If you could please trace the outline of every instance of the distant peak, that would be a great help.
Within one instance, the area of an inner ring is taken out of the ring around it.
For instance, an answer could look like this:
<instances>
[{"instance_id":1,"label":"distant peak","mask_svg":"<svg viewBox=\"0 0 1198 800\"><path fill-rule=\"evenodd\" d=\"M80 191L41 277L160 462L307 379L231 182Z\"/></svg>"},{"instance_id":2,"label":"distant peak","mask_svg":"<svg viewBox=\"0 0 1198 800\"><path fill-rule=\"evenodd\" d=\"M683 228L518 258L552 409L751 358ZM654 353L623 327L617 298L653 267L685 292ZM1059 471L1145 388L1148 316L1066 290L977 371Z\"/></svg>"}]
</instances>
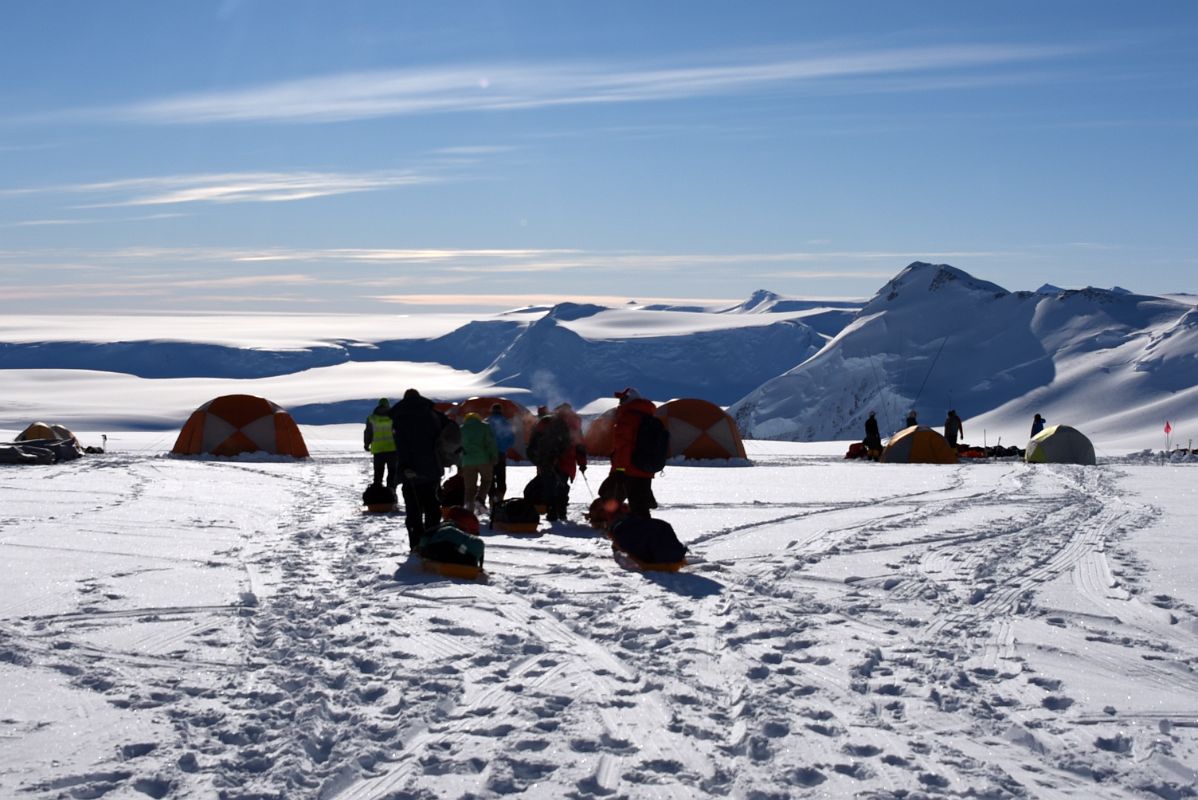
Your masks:
<instances>
[{"instance_id":1,"label":"distant peak","mask_svg":"<svg viewBox=\"0 0 1198 800\"><path fill-rule=\"evenodd\" d=\"M1040 295L1048 295L1053 296L1058 295L1065 291L1065 290L1060 287L1047 283L1045 283L1035 291L1035 294Z\"/></svg>"},{"instance_id":2,"label":"distant peak","mask_svg":"<svg viewBox=\"0 0 1198 800\"><path fill-rule=\"evenodd\" d=\"M767 311L781 300L781 296L773 292L763 289L758 289L751 294L748 299L739 304L723 310L723 311L737 313Z\"/></svg>"},{"instance_id":3,"label":"distant peak","mask_svg":"<svg viewBox=\"0 0 1198 800\"><path fill-rule=\"evenodd\" d=\"M993 283L976 278L964 270L945 264L933 264L920 261L911 263L879 291L878 295L891 302L901 296L922 292L936 292L951 288L995 296L1010 294L1004 288Z\"/></svg>"},{"instance_id":4,"label":"distant peak","mask_svg":"<svg viewBox=\"0 0 1198 800\"><path fill-rule=\"evenodd\" d=\"M594 304L584 304L569 302L565 302L554 305L545 317L563 321L570 321L589 317L606 310L606 307Z\"/></svg>"}]
</instances>

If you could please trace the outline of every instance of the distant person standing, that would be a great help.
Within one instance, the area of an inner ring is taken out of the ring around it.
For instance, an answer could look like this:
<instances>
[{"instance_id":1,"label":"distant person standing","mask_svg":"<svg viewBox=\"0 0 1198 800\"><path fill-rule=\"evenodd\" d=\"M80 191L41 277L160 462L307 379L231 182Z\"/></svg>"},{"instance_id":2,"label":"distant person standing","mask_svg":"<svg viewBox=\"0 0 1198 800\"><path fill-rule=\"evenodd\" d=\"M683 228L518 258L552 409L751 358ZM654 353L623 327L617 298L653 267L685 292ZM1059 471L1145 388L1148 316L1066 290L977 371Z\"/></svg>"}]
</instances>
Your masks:
<instances>
[{"instance_id":1,"label":"distant person standing","mask_svg":"<svg viewBox=\"0 0 1198 800\"><path fill-rule=\"evenodd\" d=\"M1046 421L1039 413L1036 413L1034 417L1031 429L1031 437L1034 437L1044 429Z\"/></svg>"},{"instance_id":2,"label":"distant person standing","mask_svg":"<svg viewBox=\"0 0 1198 800\"><path fill-rule=\"evenodd\" d=\"M449 419L436 409L432 401L420 395L416 389L409 388L401 400L391 407L389 414L393 422L405 510L405 526L408 532L410 548L415 552L425 531L435 526L440 521L440 505L437 493L444 470L439 455L442 433L450 424Z\"/></svg>"},{"instance_id":3,"label":"distant person standing","mask_svg":"<svg viewBox=\"0 0 1198 800\"><path fill-rule=\"evenodd\" d=\"M955 410L949 410L944 425L944 435L950 446L956 448L959 438L963 438L963 426L962 421Z\"/></svg>"},{"instance_id":4,"label":"distant person standing","mask_svg":"<svg viewBox=\"0 0 1198 800\"><path fill-rule=\"evenodd\" d=\"M486 504L490 491L494 464L497 457L497 448L494 435L490 426L476 413L467 413L461 427L461 473L464 485L464 505L476 511Z\"/></svg>"},{"instance_id":5,"label":"distant person standing","mask_svg":"<svg viewBox=\"0 0 1198 800\"><path fill-rule=\"evenodd\" d=\"M373 485L383 486L384 471L386 474L386 488L393 491L399 483L397 449L393 429L392 419L389 415L390 404L388 398L381 398L366 422L364 434L364 448L373 455Z\"/></svg>"},{"instance_id":6,"label":"distant person standing","mask_svg":"<svg viewBox=\"0 0 1198 800\"><path fill-rule=\"evenodd\" d=\"M865 423L865 436L863 443L868 451L874 452L882 450L880 432L875 411L870 411L867 419Z\"/></svg>"},{"instance_id":7,"label":"distant person standing","mask_svg":"<svg viewBox=\"0 0 1198 800\"><path fill-rule=\"evenodd\" d=\"M494 465L490 495L490 504L492 509L503 500L506 494L506 479L507 451L515 444L515 437L513 423L504 416L501 404L496 403L491 406L490 414L486 421L491 430L495 440L497 452L497 458Z\"/></svg>"},{"instance_id":8,"label":"distant person standing","mask_svg":"<svg viewBox=\"0 0 1198 800\"><path fill-rule=\"evenodd\" d=\"M909 411L905 421L905 427L912 427L918 425L916 411L913 409Z\"/></svg>"}]
</instances>

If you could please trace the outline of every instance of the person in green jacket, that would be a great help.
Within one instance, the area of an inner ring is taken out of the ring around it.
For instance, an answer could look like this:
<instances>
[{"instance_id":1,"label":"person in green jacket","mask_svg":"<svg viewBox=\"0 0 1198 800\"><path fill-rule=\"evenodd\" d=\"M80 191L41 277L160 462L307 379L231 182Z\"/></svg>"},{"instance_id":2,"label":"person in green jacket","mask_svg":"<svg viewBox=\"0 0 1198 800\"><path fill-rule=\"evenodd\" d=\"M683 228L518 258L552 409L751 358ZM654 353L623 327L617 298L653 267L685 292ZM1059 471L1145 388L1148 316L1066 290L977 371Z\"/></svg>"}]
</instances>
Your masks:
<instances>
[{"instance_id":1,"label":"person in green jacket","mask_svg":"<svg viewBox=\"0 0 1198 800\"><path fill-rule=\"evenodd\" d=\"M493 474L493 467L498 458L498 451L495 436L490 426L477 413L468 413L461 426L461 473L464 484L464 498L469 507L479 509L486 506Z\"/></svg>"},{"instance_id":2,"label":"person in green jacket","mask_svg":"<svg viewBox=\"0 0 1198 800\"><path fill-rule=\"evenodd\" d=\"M388 414L390 406L388 398L381 398L366 422L364 434L364 446L367 451L372 453L374 474L373 484L383 486L384 470L386 473L386 488L394 491L399 482L398 469L398 455L391 417Z\"/></svg>"}]
</instances>

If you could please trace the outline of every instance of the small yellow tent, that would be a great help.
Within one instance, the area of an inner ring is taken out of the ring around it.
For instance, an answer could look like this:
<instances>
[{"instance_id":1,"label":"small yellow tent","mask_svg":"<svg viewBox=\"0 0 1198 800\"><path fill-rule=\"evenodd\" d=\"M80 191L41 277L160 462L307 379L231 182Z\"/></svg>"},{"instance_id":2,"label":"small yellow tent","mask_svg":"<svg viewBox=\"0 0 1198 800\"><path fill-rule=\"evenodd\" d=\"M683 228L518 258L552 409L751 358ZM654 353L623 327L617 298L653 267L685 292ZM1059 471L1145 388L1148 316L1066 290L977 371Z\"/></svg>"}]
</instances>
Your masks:
<instances>
[{"instance_id":1,"label":"small yellow tent","mask_svg":"<svg viewBox=\"0 0 1198 800\"><path fill-rule=\"evenodd\" d=\"M882 452L880 461L887 463L918 463L955 464L958 460L958 453L940 433L927 426L911 426L893 435Z\"/></svg>"},{"instance_id":2,"label":"small yellow tent","mask_svg":"<svg viewBox=\"0 0 1198 800\"><path fill-rule=\"evenodd\" d=\"M1026 449L1025 460L1029 463L1065 463L1085 465L1096 465L1096 458L1094 448L1090 440L1076 429L1066 425L1055 425L1046 428L1030 440Z\"/></svg>"}]
</instances>

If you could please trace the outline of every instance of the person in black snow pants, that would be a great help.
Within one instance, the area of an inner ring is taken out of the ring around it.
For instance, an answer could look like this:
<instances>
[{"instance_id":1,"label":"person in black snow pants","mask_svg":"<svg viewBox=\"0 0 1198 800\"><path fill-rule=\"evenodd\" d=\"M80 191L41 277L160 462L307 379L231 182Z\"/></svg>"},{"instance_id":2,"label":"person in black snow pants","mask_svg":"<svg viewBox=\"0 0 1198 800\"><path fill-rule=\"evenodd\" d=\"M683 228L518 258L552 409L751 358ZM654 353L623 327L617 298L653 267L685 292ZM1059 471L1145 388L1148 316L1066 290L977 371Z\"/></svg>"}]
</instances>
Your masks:
<instances>
[{"instance_id":1,"label":"person in black snow pants","mask_svg":"<svg viewBox=\"0 0 1198 800\"><path fill-rule=\"evenodd\" d=\"M1046 423L1046 419L1042 417L1040 413L1036 413L1031 428L1031 437L1034 437L1044 429Z\"/></svg>"},{"instance_id":2,"label":"person in black snow pants","mask_svg":"<svg viewBox=\"0 0 1198 800\"><path fill-rule=\"evenodd\" d=\"M411 549L416 552L421 538L427 529L434 527L440 522L440 506L438 490L444 472L438 450L442 432L449 424L448 417L436 410L432 401L420 395L416 389L410 388L405 393L402 400L393 405L390 410L397 450L397 459L405 508L405 523Z\"/></svg>"},{"instance_id":3,"label":"person in black snow pants","mask_svg":"<svg viewBox=\"0 0 1198 800\"><path fill-rule=\"evenodd\" d=\"M868 451L873 455L882 450L880 432L875 411L870 411L869 416L865 423L865 436L863 443Z\"/></svg>"},{"instance_id":4,"label":"person in black snow pants","mask_svg":"<svg viewBox=\"0 0 1198 800\"><path fill-rule=\"evenodd\" d=\"M963 426L962 421L955 410L949 410L944 425L944 435L949 445L955 448L960 437L963 437Z\"/></svg>"}]
</instances>

